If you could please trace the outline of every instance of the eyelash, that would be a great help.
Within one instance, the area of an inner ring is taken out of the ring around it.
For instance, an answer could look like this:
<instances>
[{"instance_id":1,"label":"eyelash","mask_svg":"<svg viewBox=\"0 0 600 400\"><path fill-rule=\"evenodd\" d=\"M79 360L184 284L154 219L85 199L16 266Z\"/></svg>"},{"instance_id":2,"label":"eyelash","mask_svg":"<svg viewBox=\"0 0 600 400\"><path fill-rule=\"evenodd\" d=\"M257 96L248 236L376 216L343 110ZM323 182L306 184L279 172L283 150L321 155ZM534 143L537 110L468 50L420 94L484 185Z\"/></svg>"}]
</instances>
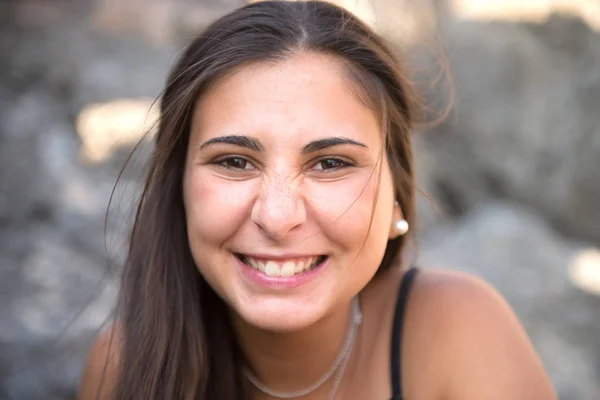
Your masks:
<instances>
[{"instance_id":1,"label":"eyelash","mask_svg":"<svg viewBox=\"0 0 600 400\"><path fill-rule=\"evenodd\" d=\"M315 166L326 161L332 161L336 163L342 164L341 166L325 169L324 168L318 171L329 172L333 172L352 166L351 163L343 159L336 157L325 157L316 161L312 166ZM230 170L237 171L243 171L246 169L240 168L232 167L225 164L226 162L234 160L241 160L246 163L253 165L254 164L244 157L240 156L230 156L225 158L219 159L213 162L213 164Z\"/></svg>"}]
</instances>

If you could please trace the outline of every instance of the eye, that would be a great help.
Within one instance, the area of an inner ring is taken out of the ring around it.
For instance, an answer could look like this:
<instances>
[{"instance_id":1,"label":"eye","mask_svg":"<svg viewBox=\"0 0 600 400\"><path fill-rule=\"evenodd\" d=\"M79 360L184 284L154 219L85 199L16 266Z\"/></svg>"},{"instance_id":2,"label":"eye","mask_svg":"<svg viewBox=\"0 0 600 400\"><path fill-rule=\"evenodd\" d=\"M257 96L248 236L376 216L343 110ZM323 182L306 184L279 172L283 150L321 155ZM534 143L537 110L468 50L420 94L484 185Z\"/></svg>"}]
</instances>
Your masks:
<instances>
[{"instance_id":1,"label":"eye","mask_svg":"<svg viewBox=\"0 0 600 400\"><path fill-rule=\"evenodd\" d=\"M315 164L314 169L321 171L327 172L334 171L350 166L351 164L341 159L337 158L325 158L320 160Z\"/></svg>"},{"instance_id":2,"label":"eye","mask_svg":"<svg viewBox=\"0 0 600 400\"><path fill-rule=\"evenodd\" d=\"M246 159L242 157L238 156L230 156L232 157L223 158L218 160L213 163L228 169L245 171L255 169L255 167Z\"/></svg>"}]
</instances>

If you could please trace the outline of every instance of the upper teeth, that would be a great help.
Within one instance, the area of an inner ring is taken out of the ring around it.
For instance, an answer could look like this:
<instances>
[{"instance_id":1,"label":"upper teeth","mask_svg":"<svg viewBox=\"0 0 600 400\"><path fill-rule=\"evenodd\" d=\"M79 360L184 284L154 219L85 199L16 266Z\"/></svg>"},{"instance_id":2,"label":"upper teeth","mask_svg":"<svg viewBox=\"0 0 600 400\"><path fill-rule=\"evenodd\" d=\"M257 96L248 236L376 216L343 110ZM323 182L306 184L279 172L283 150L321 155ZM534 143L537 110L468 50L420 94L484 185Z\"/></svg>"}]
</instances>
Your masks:
<instances>
[{"instance_id":1,"label":"upper teeth","mask_svg":"<svg viewBox=\"0 0 600 400\"><path fill-rule=\"evenodd\" d=\"M310 269L317 260L317 256L307 258L303 259L282 261L266 260L259 260L249 257L245 257L246 263L253 268L259 270L268 276L273 277L288 277L293 275Z\"/></svg>"}]
</instances>

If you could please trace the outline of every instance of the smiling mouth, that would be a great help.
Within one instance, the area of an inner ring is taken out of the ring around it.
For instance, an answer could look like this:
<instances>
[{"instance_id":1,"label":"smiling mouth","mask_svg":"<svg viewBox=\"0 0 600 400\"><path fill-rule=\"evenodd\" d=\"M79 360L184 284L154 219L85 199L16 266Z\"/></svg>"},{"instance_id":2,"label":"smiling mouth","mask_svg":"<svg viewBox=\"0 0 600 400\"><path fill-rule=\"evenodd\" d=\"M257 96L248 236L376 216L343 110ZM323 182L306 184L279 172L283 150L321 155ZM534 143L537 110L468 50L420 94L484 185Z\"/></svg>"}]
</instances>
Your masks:
<instances>
[{"instance_id":1,"label":"smiling mouth","mask_svg":"<svg viewBox=\"0 0 600 400\"><path fill-rule=\"evenodd\" d=\"M261 272L270 277L290 277L295 275L299 275L317 268L325 262L328 257L324 255L308 257L298 259L282 260L276 260L260 259L237 253L235 255L244 265Z\"/></svg>"}]
</instances>

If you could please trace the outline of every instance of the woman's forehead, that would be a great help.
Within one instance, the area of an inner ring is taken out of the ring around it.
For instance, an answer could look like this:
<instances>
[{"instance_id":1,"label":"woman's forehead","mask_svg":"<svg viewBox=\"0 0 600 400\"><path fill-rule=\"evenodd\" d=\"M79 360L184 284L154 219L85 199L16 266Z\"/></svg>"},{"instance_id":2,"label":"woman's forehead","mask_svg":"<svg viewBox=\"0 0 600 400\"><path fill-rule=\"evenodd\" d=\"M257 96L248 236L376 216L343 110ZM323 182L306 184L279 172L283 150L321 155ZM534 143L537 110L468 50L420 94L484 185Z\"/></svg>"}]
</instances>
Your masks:
<instances>
[{"instance_id":1,"label":"woman's forehead","mask_svg":"<svg viewBox=\"0 0 600 400\"><path fill-rule=\"evenodd\" d=\"M192 127L192 135L199 135L202 140L227 134L245 134L255 136L274 134L278 137L303 136L344 136L363 142L368 141L371 146L380 141L380 133L377 115L359 99L341 62L330 56L308 54L287 59L274 63L261 63L243 67L215 84L199 100L195 109Z\"/></svg>"}]
</instances>

